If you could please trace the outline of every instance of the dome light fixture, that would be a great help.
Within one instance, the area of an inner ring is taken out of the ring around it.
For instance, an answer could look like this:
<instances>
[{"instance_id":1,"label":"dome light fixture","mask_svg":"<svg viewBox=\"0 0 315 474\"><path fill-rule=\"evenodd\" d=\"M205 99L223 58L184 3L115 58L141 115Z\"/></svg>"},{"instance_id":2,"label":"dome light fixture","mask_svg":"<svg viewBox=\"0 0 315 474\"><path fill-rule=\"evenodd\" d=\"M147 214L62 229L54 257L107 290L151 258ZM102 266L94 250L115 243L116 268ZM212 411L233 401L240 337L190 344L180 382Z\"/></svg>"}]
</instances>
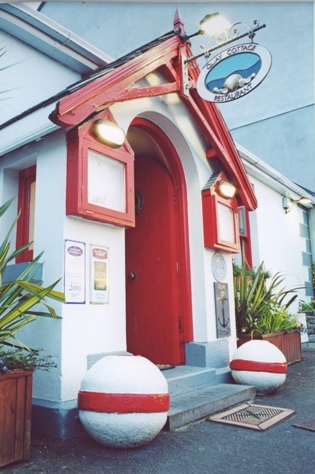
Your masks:
<instances>
[{"instance_id":1,"label":"dome light fixture","mask_svg":"<svg viewBox=\"0 0 315 474\"><path fill-rule=\"evenodd\" d=\"M202 34L206 33L211 37L223 31L228 31L231 27L232 26L230 22L223 16L219 13L218 12L216 13L208 14L201 20L199 24L200 28L200 33Z\"/></svg>"},{"instance_id":2,"label":"dome light fixture","mask_svg":"<svg viewBox=\"0 0 315 474\"><path fill-rule=\"evenodd\" d=\"M282 201L282 205L284 210L286 214L289 213L292 209L294 203L300 204L301 205L307 208L312 208L313 204L311 199L305 196L303 198L303 196L297 199L293 199L290 195L291 194L287 193L283 196Z\"/></svg>"},{"instance_id":3,"label":"dome light fixture","mask_svg":"<svg viewBox=\"0 0 315 474\"><path fill-rule=\"evenodd\" d=\"M116 124L109 120L105 119L99 119L94 123L93 128L93 132L97 140L108 145L112 147L118 147L122 146L125 140L125 134L123 130Z\"/></svg>"},{"instance_id":4,"label":"dome light fixture","mask_svg":"<svg viewBox=\"0 0 315 474\"><path fill-rule=\"evenodd\" d=\"M189 80L187 67L189 63L203 56L206 60L206 64L208 63L211 53L232 43L240 39L247 37L253 42L256 32L266 27L266 24L260 25L256 19L253 23L253 26L249 26L243 22L238 22L231 24L223 15L218 12L206 15L199 23L199 30L193 34L187 35L180 28L175 32L185 41L190 41L191 38L199 35L203 35L206 33L209 37L207 46L203 45L200 45L200 53L183 59L184 83L184 91L185 95L189 95Z\"/></svg>"},{"instance_id":5,"label":"dome light fixture","mask_svg":"<svg viewBox=\"0 0 315 474\"><path fill-rule=\"evenodd\" d=\"M302 205L310 205L311 203L311 199L306 197L302 197L296 201L293 202L297 202Z\"/></svg>"},{"instance_id":6,"label":"dome light fixture","mask_svg":"<svg viewBox=\"0 0 315 474\"><path fill-rule=\"evenodd\" d=\"M236 192L236 188L230 183L226 181L222 180L220 180L217 188L219 195L224 198L229 199L233 198Z\"/></svg>"}]
</instances>

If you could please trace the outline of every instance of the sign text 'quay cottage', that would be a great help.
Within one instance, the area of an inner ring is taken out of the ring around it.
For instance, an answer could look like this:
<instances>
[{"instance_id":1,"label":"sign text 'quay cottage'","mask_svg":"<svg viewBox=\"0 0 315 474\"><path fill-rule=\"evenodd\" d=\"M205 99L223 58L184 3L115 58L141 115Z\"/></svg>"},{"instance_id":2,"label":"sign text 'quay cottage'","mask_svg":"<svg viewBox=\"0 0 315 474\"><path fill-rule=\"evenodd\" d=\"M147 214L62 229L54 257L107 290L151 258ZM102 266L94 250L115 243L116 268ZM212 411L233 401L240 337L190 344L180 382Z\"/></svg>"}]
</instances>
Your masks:
<instances>
[{"instance_id":1,"label":"sign text 'quay cottage'","mask_svg":"<svg viewBox=\"0 0 315 474\"><path fill-rule=\"evenodd\" d=\"M230 102L245 96L253 90L262 82L269 72L272 62L270 53L266 48L254 43L247 43L234 46L222 51L213 58L209 60L202 70L198 79L197 88L199 95L204 99L211 102L220 103Z\"/></svg>"}]
</instances>

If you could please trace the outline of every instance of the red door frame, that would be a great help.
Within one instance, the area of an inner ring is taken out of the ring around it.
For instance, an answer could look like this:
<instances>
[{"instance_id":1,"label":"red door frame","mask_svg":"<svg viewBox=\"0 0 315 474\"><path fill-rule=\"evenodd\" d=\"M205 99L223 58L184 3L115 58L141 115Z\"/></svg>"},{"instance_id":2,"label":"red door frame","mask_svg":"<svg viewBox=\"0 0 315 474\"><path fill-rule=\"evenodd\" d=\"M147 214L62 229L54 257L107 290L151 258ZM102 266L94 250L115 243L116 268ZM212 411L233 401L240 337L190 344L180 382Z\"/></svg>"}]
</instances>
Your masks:
<instances>
[{"instance_id":1,"label":"red door frame","mask_svg":"<svg viewBox=\"0 0 315 474\"><path fill-rule=\"evenodd\" d=\"M178 207L177 219L175 224L179 230L173 229L173 236L176 240L177 257L179 265L178 282L181 290L179 311L183 312L177 316L182 317L182 330L180 335L181 347L182 345L181 355L182 363L185 363L185 343L193 340L192 304L191 295L191 282L190 263L189 240L186 182L181 162L177 152L171 141L157 125L147 119L139 118L135 118L132 122L130 126L136 127L148 133L152 139L156 141L160 147L168 151L165 155L173 182L173 186L177 193L174 197L174 205ZM178 301L176 301L174 306L179 306Z\"/></svg>"},{"instance_id":2,"label":"red door frame","mask_svg":"<svg viewBox=\"0 0 315 474\"><path fill-rule=\"evenodd\" d=\"M21 214L17 222L16 248L19 248L26 244L30 244L30 239L29 230L31 215L30 217L31 208L30 210L31 188L32 183L36 181L36 165L34 165L19 172L18 210ZM26 262L33 260L33 250L32 245L16 257L16 263Z\"/></svg>"}]
</instances>

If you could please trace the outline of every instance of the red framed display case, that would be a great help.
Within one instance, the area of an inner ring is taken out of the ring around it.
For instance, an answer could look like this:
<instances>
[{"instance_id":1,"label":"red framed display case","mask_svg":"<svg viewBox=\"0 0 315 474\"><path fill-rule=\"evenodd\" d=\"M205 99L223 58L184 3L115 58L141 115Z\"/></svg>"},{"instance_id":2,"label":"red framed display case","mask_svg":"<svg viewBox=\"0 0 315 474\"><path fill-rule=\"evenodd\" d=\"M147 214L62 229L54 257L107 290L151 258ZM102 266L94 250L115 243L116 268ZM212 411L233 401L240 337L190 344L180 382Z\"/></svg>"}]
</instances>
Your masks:
<instances>
[{"instance_id":1,"label":"red framed display case","mask_svg":"<svg viewBox=\"0 0 315 474\"><path fill-rule=\"evenodd\" d=\"M234 253L239 253L240 249L240 243L238 225L238 204L236 198L224 198L219 193L219 183L222 181L227 181L225 174L221 173L210 179L202 191L203 227L204 225L204 247Z\"/></svg>"},{"instance_id":2,"label":"red framed display case","mask_svg":"<svg viewBox=\"0 0 315 474\"><path fill-rule=\"evenodd\" d=\"M67 133L67 177L66 212L67 216L76 216L86 219L123 227L135 227L134 175L134 154L126 140L121 146L113 147L100 142L96 137L93 128L96 122L103 119L108 120L115 124L112 114L107 109L80 127L74 129Z\"/></svg>"}]
</instances>

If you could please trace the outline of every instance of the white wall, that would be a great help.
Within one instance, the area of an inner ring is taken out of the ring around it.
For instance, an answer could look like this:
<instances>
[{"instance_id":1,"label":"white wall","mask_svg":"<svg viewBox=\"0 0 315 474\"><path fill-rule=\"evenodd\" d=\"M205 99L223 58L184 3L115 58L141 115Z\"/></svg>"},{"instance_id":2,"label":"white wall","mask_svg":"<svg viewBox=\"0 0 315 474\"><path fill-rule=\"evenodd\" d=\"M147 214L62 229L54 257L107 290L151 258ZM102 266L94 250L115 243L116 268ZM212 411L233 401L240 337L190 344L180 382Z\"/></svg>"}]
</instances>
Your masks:
<instances>
[{"instance_id":1,"label":"white wall","mask_svg":"<svg viewBox=\"0 0 315 474\"><path fill-rule=\"evenodd\" d=\"M60 400L67 400L76 398L80 383L87 368L87 355L92 354L126 349L125 328L125 271L124 248L124 229L109 226L88 221L65 216L66 186L66 147L64 133L61 131L47 140L43 140L43 147L46 147L46 154L43 160L38 159L37 196L38 206L35 213L40 216L37 222L36 247L42 247L47 238L51 244L45 254L47 261L45 265L45 276L49 274L53 280L64 276L64 243L66 239L84 242L86 246L86 304L64 304L62 310L61 333L55 333L56 339L51 341L52 346L60 346L61 366L60 381ZM90 244L102 245L109 248L109 303L100 305L90 304ZM39 396L37 391L34 396Z\"/></svg>"},{"instance_id":2,"label":"white wall","mask_svg":"<svg viewBox=\"0 0 315 474\"><path fill-rule=\"evenodd\" d=\"M254 260L253 264L256 268L263 260L265 263L265 268L273 274L280 272L285 278L284 286L291 288L299 286L303 286L305 281L309 280L307 266L303 266L302 259L302 252L305 251L305 239L300 236L300 229L299 225L303 222L302 208L294 204L291 211L286 214L282 206L282 195L256 179L251 177L259 203L258 208L253 214L255 214L255 219L251 219L251 226L252 230L258 237L258 242L253 239L254 255L259 256L259 260ZM302 288L299 293L301 299L305 299L305 292ZM298 308L297 303L292 306L292 311L297 311Z\"/></svg>"},{"instance_id":3,"label":"white wall","mask_svg":"<svg viewBox=\"0 0 315 474\"><path fill-rule=\"evenodd\" d=\"M36 163L37 167L35 221L35 256L44 249L44 286L62 278L56 289L63 292L64 260L64 239L78 240L86 244L86 305L68 304L62 305L51 302L63 319L57 321L40 318L21 332L21 339L34 348L43 348L49 354L53 356L59 367L48 372L37 372L34 379L34 397L56 401L76 398L80 383L87 367L87 355L107 351L122 350L126 348L125 331L125 292L124 229L117 228L65 216L66 176L66 147L64 131L59 131L41 140L12 153L2 160L1 186L0 191L3 202L17 193L19 170ZM109 247L109 304L99 305L90 304L89 271L89 257L90 243ZM1 236L6 233L8 224L16 217L17 201L1 226ZM11 244L15 247L15 237Z\"/></svg>"},{"instance_id":4,"label":"white wall","mask_svg":"<svg viewBox=\"0 0 315 474\"><path fill-rule=\"evenodd\" d=\"M47 139L26 146L7 156L1 160L1 178L2 182L1 201L5 203L11 196L17 196L18 186L18 172L36 163L37 166L37 184L36 188L34 253L36 257L41 251L45 252L40 262L44 262L44 285L48 286L62 277L62 215L64 211L64 198L65 146L62 135L59 131L55 136L51 136ZM59 366L61 358L61 320L53 320L49 318L38 318L38 320L27 326L18 334L21 340L34 349L44 349L46 354L50 354ZM52 369L47 376L43 371L35 376L40 382L34 384L34 395L59 401L60 395L61 380L57 369ZM1 222L1 238L6 234L9 225L17 215L17 198L16 198L3 222ZM54 307L59 315L62 315L62 304L47 299L47 303ZM15 249L15 232L12 237L12 249ZM57 290L62 291L62 281L56 286ZM41 377L47 379L44 384Z\"/></svg>"},{"instance_id":5,"label":"white wall","mask_svg":"<svg viewBox=\"0 0 315 474\"><path fill-rule=\"evenodd\" d=\"M126 350L125 296L125 248L124 229L109 226L72 218L66 218L64 238L84 242L86 246L86 304L69 304L64 307L63 314L62 353L63 358L62 373L65 381L63 385L62 399L68 399L76 396L78 389L78 385L87 369L87 355L115 351ZM109 281L109 304L90 304L90 248L91 244L108 247L109 257L108 277Z\"/></svg>"}]
</instances>

